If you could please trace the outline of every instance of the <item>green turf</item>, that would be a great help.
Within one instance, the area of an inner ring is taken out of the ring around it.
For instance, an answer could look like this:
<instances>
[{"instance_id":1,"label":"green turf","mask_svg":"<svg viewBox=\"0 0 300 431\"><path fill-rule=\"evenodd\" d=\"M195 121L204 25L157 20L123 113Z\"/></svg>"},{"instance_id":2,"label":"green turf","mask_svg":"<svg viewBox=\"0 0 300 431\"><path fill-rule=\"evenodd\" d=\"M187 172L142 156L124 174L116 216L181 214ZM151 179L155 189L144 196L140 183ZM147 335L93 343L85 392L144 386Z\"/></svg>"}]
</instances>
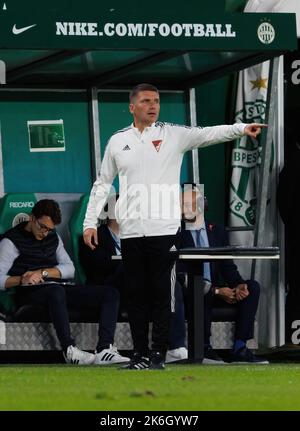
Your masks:
<instances>
[{"instance_id":1,"label":"green turf","mask_svg":"<svg viewBox=\"0 0 300 431\"><path fill-rule=\"evenodd\" d=\"M164 371L130 371L120 370L116 367L87 367L60 365L51 366L37 365L0 366L0 410L115 410L231 410L300 410L300 365L294 364L273 365L266 366L260 365L252 366L223 366L171 365Z\"/></svg>"}]
</instances>

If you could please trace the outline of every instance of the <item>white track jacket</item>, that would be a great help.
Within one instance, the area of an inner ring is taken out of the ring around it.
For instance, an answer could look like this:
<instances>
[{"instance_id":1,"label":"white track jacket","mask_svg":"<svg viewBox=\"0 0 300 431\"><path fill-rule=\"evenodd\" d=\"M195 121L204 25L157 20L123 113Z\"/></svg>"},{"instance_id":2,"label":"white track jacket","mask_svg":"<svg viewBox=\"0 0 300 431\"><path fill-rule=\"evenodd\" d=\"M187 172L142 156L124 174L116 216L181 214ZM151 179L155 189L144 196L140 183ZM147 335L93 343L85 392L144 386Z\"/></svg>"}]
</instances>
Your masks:
<instances>
[{"instance_id":1,"label":"white track jacket","mask_svg":"<svg viewBox=\"0 0 300 431\"><path fill-rule=\"evenodd\" d=\"M119 199L116 205L116 218L120 227L120 235L122 239L146 236L175 235L180 225L181 214L180 203L180 173L183 156L186 151L236 139L243 135L246 124L242 123L209 127L190 127L160 122L156 122L144 129L142 133L132 125L115 133L110 139L106 148L102 163L100 176L95 182L92 188L84 222L84 229L97 227L98 220L109 195L112 183L116 175L119 174Z\"/></svg>"}]
</instances>

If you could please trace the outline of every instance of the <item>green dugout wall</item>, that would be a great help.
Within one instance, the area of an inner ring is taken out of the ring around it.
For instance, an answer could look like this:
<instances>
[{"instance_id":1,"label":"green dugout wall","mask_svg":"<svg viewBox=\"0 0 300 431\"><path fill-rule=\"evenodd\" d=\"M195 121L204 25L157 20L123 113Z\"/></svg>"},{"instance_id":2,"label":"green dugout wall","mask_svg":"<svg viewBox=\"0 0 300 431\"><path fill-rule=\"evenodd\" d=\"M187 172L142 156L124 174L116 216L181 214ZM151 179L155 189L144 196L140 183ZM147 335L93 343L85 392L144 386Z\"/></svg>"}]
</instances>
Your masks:
<instances>
[{"instance_id":1,"label":"green dugout wall","mask_svg":"<svg viewBox=\"0 0 300 431\"><path fill-rule=\"evenodd\" d=\"M25 92L23 93L2 93L0 100L0 114L4 186L4 193L36 192L51 193L85 193L91 186L91 181L89 124L87 96L81 93L33 93ZM27 121L46 120L58 120L63 119L65 138L65 151L30 152L29 139L27 125Z\"/></svg>"}]
</instances>

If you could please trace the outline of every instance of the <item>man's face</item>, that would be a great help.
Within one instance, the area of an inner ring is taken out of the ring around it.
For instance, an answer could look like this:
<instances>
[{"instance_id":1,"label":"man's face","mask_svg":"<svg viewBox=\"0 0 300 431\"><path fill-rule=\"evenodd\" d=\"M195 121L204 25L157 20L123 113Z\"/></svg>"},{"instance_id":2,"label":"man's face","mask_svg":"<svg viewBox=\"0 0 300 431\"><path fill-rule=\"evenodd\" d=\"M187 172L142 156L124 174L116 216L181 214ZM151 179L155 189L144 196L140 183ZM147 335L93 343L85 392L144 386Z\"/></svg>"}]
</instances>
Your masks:
<instances>
[{"instance_id":1,"label":"man's face","mask_svg":"<svg viewBox=\"0 0 300 431\"><path fill-rule=\"evenodd\" d=\"M195 221L197 216L203 213L203 205L204 203L202 198L201 200L201 196L198 191L193 190L189 190L182 193L182 211L183 219L186 221L194 222Z\"/></svg>"},{"instance_id":2,"label":"man's face","mask_svg":"<svg viewBox=\"0 0 300 431\"><path fill-rule=\"evenodd\" d=\"M196 192L194 191L187 191L182 194L182 212L184 220L189 221L194 221L197 215L197 211Z\"/></svg>"},{"instance_id":3,"label":"man's face","mask_svg":"<svg viewBox=\"0 0 300 431\"><path fill-rule=\"evenodd\" d=\"M131 104L130 102L129 109L133 115L135 124L151 125L153 122L157 121L159 115L160 109L160 101L159 94L154 91L140 91L135 98Z\"/></svg>"},{"instance_id":4,"label":"man's face","mask_svg":"<svg viewBox=\"0 0 300 431\"><path fill-rule=\"evenodd\" d=\"M37 240L41 240L44 239L51 231L52 233L55 228L55 226L52 220L49 216L44 216L37 218L36 217L32 215L30 219L31 225L31 231L34 236Z\"/></svg>"}]
</instances>

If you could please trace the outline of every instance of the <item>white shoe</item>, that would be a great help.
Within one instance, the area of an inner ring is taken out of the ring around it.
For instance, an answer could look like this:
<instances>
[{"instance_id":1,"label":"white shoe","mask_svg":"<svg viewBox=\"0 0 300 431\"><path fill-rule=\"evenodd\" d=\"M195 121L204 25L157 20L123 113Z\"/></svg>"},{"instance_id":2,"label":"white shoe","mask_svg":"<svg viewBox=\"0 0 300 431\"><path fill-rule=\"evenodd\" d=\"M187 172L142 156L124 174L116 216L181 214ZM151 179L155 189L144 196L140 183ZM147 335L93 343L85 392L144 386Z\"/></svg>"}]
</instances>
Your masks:
<instances>
[{"instance_id":1,"label":"white shoe","mask_svg":"<svg viewBox=\"0 0 300 431\"><path fill-rule=\"evenodd\" d=\"M226 364L222 359L218 360L211 359L209 358L205 358L204 356L202 363L204 365L224 365Z\"/></svg>"},{"instance_id":2,"label":"white shoe","mask_svg":"<svg viewBox=\"0 0 300 431\"><path fill-rule=\"evenodd\" d=\"M89 365L90 365L94 362L95 356L96 355L81 350L79 349L75 346L70 345L67 349L67 354L63 353L65 360L68 364Z\"/></svg>"},{"instance_id":3,"label":"white shoe","mask_svg":"<svg viewBox=\"0 0 300 431\"><path fill-rule=\"evenodd\" d=\"M166 354L166 358L165 363L169 363L179 361L184 360L188 358L188 351L185 347L181 347L176 349L170 350L168 350Z\"/></svg>"},{"instance_id":4,"label":"white shoe","mask_svg":"<svg viewBox=\"0 0 300 431\"><path fill-rule=\"evenodd\" d=\"M110 345L109 348L105 349L98 353L95 353L94 365L107 365L112 364L125 363L130 362L130 358L120 355L118 351L114 346Z\"/></svg>"}]
</instances>

